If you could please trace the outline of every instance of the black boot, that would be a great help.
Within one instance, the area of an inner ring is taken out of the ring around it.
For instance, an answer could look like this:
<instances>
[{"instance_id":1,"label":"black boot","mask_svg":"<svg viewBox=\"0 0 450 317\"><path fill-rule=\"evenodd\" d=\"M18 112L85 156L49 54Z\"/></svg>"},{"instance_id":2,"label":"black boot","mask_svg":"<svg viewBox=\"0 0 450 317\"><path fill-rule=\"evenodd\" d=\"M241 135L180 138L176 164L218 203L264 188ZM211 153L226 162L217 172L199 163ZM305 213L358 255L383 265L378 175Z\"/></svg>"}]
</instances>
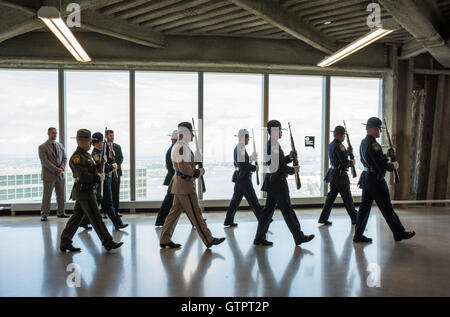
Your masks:
<instances>
[{"instance_id":1,"label":"black boot","mask_svg":"<svg viewBox=\"0 0 450 317\"><path fill-rule=\"evenodd\" d=\"M216 245L220 244L224 241L225 241L226 238L222 237L223 238L213 238L213 241L207 244L206 247L209 248L214 245Z\"/></svg>"},{"instance_id":2,"label":"black boot","mask_svg":"<svg viewBox=\"0 0 450 317\"><path fill-rule=\"evenodd\" d=\"M111 240L110 242L104 245L105 249L108 251L113 250L111 249L116 249L122 246L123 244L123 242L119 242L117 243Z\"/></svg>"},{"instance_id":3,"label":"black boot","mask_svg":"<svg viewBox=\"0 0 450 317\"><path fill-rule=\"evenodd\" d=\"M256 240L255 238L254 243L254 245L263 246L272 246L273 244L274 243L265 239L261 240Z\"/></svg>"},{"instance_id":4,"label":"black boot","mask_svg":"<svg viewBox=\"0 0 450 317\"><path fill-rule=\"evenodd\" d=\"M353 239L353 242L358 243L371 243L372 241L372 239L367 237L363 235L362 235L358 237L356 235Z\"/></svg>"},{"instance_id":5,"label":"black boot","mask_svg":"<svg viewBox=\"0 0 450 317\"><path fill-rule=\"evenodd\" d=\"M409 239L413 237L414 235L415 237L415 231L408 232L407 231L403 232L399 237L397 237L394 238L396 242L397 240L397 242L403 240Z\"/></svg>"},{"instance_id":6,"label":"black boot","mask_svg":"<svg viewBox=\"0 0 450 317\"><path fill-rule=\"evenodd\" d=\"M312 234L310 235L305 235L300 241L296 242L296 245L300 245L300 244L308 242L312 240L315 236L316 235Z\"/></svg>"},{"instance_id":7,"label":"black boot","mask_svg":"<svg viewBox=\"0 0 450 317\"><path fill-rule=\"evenodd\" d=\"M129 225L127 224L122 224L124 223L120 224L116 226L115 227L116 230L119 230L127 227Z\"/></svg>"},{"instance_id":8,"label":"black boot","mask_svg":"<svg viewBox=\"0 0 450 317\"><path fill-rule=\"evenodd\" d=\"M171 241L169 243L161 244L160 245L161 248L180 248L181 246L181 244L177 244Z\"/></svg>"},{"instance_id":9,"label":"black boot","mask_svg":"<svg viewBox=\"0 0 450 317\"><path fill-rule=\"evenodd\" d=\"M319 221L320 224L327 226L332 225L332 222L327 220L328 221L321 221L323 222Z\"/></svg>"},{"instance_id":10,"label":"black boot","mask_svg":"<svg viewBox=\"0 0 450 317\"><path fill-rule=\"evenodd\" d=\"M81 250L81 248L77 248L72 245L67 245L69 246L60 246L60 250L63 252L69 251L70 252L80 252Z\"/></svg>"}]
</instances>

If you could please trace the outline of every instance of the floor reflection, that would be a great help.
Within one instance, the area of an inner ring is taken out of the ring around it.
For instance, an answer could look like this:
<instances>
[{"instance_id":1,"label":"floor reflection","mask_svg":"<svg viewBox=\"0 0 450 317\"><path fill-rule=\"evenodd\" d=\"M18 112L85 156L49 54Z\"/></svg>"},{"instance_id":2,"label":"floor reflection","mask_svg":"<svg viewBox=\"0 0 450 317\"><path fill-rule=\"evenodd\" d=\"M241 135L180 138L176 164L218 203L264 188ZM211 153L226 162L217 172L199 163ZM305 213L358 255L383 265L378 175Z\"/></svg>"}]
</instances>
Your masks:
<instances>
[{"instance_id":1,"label":"floor reflection","mask_svg":"<svg viewBox=\"0 0 450 317\"><path fill-rule=\"evenodd\" d=\"M0 217L0 282L0 296L243 296L450 296L450 291L447 286L450 281L450 253L447 242L450 238L447 228L450 224L450 213L438 210L425 213L416 211L406 211L401 214L402 221L418 231L418 236L410 241L395 243L387 226L378 213L374 211L369 219L367 235L375 239L372 244L353 244L352 239L354 229L348 225L345 212L334 214L333 225L329 227L318 226L316 222L317 214L301 215L302 226L306 232L316 234L316 238L310 243L296 247L280 214L276 213L272 224L270 240L274 241L274 247L253 247L253 238L257 225L250 212L240 212L239 227L224 229L222 224L224 213L208 213L208 225L215 236L226 236L227 240L222 244L207 250L187 221L181 222L174 233L174 241L184 244L180 250L159 249L160 230L153 227L155 215L125 215L129 228L116 232L108 221L108 227L115 240L124 242L123 248L107 253L94 231L78 231L74 238L74 245L81 247L83 252L70 254L59 252L59 238L67 219L57 219L42 224L37 217ZM70 263L77 263L81 269L81 287L68 287L66 281L70 273L66 269ZM369 279L371 265L378 265L380 270L380 287L371 287Z\"/></svg>"}]
</instances>

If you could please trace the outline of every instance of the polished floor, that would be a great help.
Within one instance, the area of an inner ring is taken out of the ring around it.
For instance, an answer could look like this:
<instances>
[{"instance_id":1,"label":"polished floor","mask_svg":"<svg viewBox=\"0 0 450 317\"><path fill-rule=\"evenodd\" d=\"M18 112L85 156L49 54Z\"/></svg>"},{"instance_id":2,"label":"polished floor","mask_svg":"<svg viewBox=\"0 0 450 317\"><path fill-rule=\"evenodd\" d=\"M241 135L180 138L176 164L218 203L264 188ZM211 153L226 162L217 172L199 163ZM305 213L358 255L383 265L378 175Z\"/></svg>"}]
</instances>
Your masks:
<instances>
[{"instance_id":1,"label":"polished floor","mask_svg":"<svg viewBox=\"0 0 450 317\"><path fill-rule=\"evenodd\" d=\"M209 250L204 247L197 235L183 215L173 237L173 241L184 244L180 250L160 250L158 238L161 231L153 226L155 219L154 214L125 215L124 220L131 225L122 231L114 231L109 219L106 223L117 241L124 241L123 248L106 253L94 232L79 230L74 239L74 245L83 248L81 253L65 254L58 251L59 236L67 220L50 217L48 222L42 224L37 216L0 217L0 296L252 296L450 296L450 209L426 207L398 210L399 215L407 229L415 230L418 234L412 240L395 243L387 226L377 209L373 209L365 234L373 238L374 242L366 246L352 243L352 227L343 209L334 210L330 220L334 221L332 227L322 227L317 224L319 209L297 210L305 234L315 233L316 239L297 248L278 210L275 215L267 238L275 243L273 247L254 247L252 243L257 224L251 212L239 211L236 219L239 227L226 229L222 225L224 216L222 212L206 213L207 222L214 236L228 238L224 243ZM71 272L66 270L70 263L78 264L81 270L80 287L69 287L66 282Z\"/></svg>"}]
</instances>

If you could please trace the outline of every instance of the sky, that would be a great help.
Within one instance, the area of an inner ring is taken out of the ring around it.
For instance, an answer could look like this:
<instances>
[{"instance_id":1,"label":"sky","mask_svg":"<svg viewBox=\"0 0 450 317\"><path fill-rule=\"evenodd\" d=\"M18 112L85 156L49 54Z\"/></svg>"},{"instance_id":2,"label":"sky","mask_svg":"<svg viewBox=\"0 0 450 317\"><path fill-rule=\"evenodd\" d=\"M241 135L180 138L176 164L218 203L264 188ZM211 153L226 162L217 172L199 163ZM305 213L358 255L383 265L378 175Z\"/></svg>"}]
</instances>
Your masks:
<instances>
[{"instance_id":1,"label":"sky","mask_svg":"<svg viewBox=\"0 0 450 317\"><path fill-rule=\"evenodd\" d=\"M57 71L34 71L0 70L0 113L2 120L0 127L0 155L35 155L39 144L45 142L48 126L58 127ZM257 150L261 151L261 131L262 75L248 74L224 74L204 73L204 143L205 159L216 162L231 161L233 149L237 140L235 136L240 128L255 129ZM136 72L136 157L163 155L170 144L170 134L179 121L188 121L197 116L197 73L153 72ZM117 143L121 144L125 156L129 151L129 78L127 72L108 72L66 71L68 145L67 150L69 154L76 148L74 137L77 129L82 128L103 132L105 127L114 129ZM318 76L271 75L270 79L269 98L270 105L269 119L278 118L286 128L287 122L291 122L295 140L300 148L307 153L320 153L322 104L322 78ZM346 119L355 149L364 135L363 123L370 116L378 115L378 105L379 79L333 77L331 83L331 128ZM304 138L308 135L316 136L316 149L304 148ZM289 147L289 139L285 138L280 144L285 148Z\"/></svg>"}]
</instances>

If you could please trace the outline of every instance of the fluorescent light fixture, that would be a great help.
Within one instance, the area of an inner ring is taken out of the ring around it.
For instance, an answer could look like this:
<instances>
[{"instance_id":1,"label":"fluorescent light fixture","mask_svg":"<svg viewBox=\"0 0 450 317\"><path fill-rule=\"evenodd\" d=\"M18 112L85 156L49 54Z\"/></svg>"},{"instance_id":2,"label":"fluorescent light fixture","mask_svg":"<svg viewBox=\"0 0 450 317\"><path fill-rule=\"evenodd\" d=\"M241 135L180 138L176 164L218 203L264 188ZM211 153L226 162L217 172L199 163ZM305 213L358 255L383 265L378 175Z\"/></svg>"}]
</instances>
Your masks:
<instances>
[{"instance_id":1,"label":"fluorescent light fixture","mask_svg":"<svg viewBox=\"0 0 450 317\"><path fill-rule=\"evenodd\" d=\"M326 67L331 65L358 51L374 42L391 33L396 30L391 29L377 28L364 36L349 44L332 55L326 58L317 64L317 66Z\"/></svg>"},{"instance_id":2,"label":"fluorescent light fixture","mask_svg":"<svg viewBox=\"0 0 450 317\"><path fill-rule=\"evenodd\" d=\"M67 26L62 19L58 10L54 7L44 7L46 6L40 8L38 12L38 16L54 34L66 48L74 57L77 61L82 62L87 62L91 61L91 59L79 43L73 34Z\"/></svg>"}]
</instances>

